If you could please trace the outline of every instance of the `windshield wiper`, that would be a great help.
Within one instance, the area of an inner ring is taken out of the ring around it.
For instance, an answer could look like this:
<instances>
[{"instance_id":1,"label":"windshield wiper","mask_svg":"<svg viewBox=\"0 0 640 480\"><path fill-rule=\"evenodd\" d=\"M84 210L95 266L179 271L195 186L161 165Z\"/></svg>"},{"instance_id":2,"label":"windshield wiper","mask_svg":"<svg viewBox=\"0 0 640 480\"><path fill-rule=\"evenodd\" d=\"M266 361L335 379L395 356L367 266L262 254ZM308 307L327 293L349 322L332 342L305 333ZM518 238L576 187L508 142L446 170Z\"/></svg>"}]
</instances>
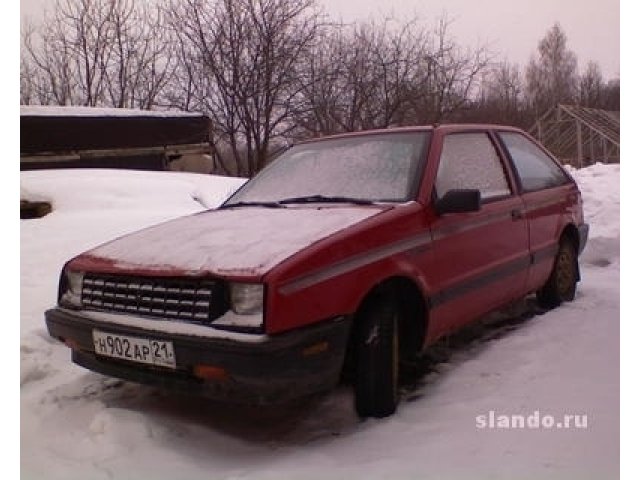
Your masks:
<instances>
[{"instance_id":1,"label":"windshield wiper","mask_svg":"<svg viewBox=\"0 0 640 480\"><path fill-rule=\"evenodd\" d=\"M277 201L241 201L222 205L218 208L221 209L239 207L256 206L270 208L286 208L286 204L328 203L347 203L359 205L369 205L375 203L370 200L341 196L310 195L308 196L292 197Z\"/></svg>"},{"instance_id":2,"label":"windshield wiper","mask_svg":"<svg viewBox=\"0 0 640 480\"><path fill-rule=\"evenodd\" d=\"M375 202L370 200L341 196L310 195L311 196L304 196L288 198L278 201L279 204L295 204L318 203L348 203L360 205L369 205Z\"/></svg>"},{"instance_id":3,"label":"windshield wiper","mask_svg":"<svg viewBox=\"0 0 640 480\"><path fill-rule=\"evenodd\" d=\"M241 201L222 205L217 209L223 209L237 207L257 206L269 208L287 208L278 202L272 201Z\"/></svg>"}]
</instances>

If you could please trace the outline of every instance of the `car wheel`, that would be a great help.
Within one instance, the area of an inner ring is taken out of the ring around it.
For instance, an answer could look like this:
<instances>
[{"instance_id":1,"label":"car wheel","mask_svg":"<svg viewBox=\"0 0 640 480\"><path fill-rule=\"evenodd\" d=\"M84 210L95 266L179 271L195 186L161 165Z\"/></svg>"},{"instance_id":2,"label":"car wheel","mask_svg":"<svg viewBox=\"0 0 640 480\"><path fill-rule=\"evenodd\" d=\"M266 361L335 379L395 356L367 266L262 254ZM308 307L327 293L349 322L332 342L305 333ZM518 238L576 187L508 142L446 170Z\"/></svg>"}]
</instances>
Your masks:
<instances>
[{"instance_id":1,"label":"car wheel","mask_svg":"<svg viewBox=\"0 0 640 480\"><path fill-rule=\"evenodd\" d=\"M387 298L380 297L366 304L359 316L355 338L356 357L355 402L356 410L359 416L380 418L388 416L395 412L399 399L399 348L398 311L393 301Z\"/></svg>"},{"instance_id":2,"label":"car wheel","mask_svg":"<svg viewBox=\"0 0 640 480\"><path fill-rule=\"evenodd\" d=\"M577 253L571 242L567 239L563 239L560 244L558 252L556 256L553 269L549 278L545 284L537 293L537 298L540 305L546 308L553 308L566 301L571 301L575 298L576 288L579 276L579 269L577 259Z\"/></svg>"}]
</instances>

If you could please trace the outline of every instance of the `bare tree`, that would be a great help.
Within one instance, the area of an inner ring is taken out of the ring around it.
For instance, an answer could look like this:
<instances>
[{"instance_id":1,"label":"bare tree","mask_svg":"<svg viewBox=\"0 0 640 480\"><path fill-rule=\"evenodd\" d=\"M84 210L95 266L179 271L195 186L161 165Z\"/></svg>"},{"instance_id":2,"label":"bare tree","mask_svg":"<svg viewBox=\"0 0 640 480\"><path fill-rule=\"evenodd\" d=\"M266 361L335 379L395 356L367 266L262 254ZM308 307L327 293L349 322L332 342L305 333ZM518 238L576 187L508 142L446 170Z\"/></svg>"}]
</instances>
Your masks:
<instances>
[{"instance_id":1,"label":"bare tree","mask_svg":"<svg viewBox=\"0 0 640 480\"><path fill-rule=\"evenodd\" d=\"M235 163L241 168L238 173L252 175L263 167L267 160L270 146L275 138L286 135L292 128L290 117L300 107L298 78L302 59L307 57L306 51L313 47L320 27L320 19L313 6L313 0L223 0L216 2L201 0L174 1L170 8L173 27L178 37L182 59L177 81L183 85L182 92L188 94L182 99L194 107L202 109L212 117L215 132L223 145L228 145ZM193 67L186 64L194 60L199 65Z\"/></svg>"},{"instance_id":2,"label":"bare tree","mask_svg":"<svg viewBox=\"0 0 640 480\"><path fill-rule=\"evenodd\" d=\"M25 73L29 71L29 76L24 78L23 88L29 88L37 93L43 104L69 105L73 103L76 86L76 80L72 67L72 53L70 45L65 40L65 35L61 25L56 22L46 22L38 32L33 25L26 25L23 30L23 46L21 58Z\"/></svg>"},{"instance_id":3,"label":"bare tree","mask_svg":"<svg viewBox=\"0 0 640 480\"><path fill-rule=\"evenodd\" d=\"M106 105L117 107L132 107L151 108L166 81L172 67L170 43L163 25L160 11L136 6L133 0L57 0L52 16L47 16L40 27L28 26L24 29L22 59L26 69L35 74L30 85L24 84L23 88L38 92L41 102L62 105L75 104L91 106Z\"/></svg>"},{"instance_id":4,"label":"bare tree","mask_svg":"<svg viewBox=\"0 0 640 480\"><path fill-rule=\"evenodd\" d=\"M474 48L462 47L451 38L449 32L451 21L444 15L438 21L429 46L424 52L420 61L421 78L415 85L415 99L413 103L413 121L418 124L437 123L448 120L454 114L458 113L463 109L470 107L473 99L479 89L482 76L489 66L491 61L491 54L486 46L480 45Z\"/></svg>"},{"instance_id":5,"label":"bare tree","mask_svg":"<svg viewBox=\"0 0 640 480\"><path fill-rule=\"evenodd\" d=\"M590 61L587 66L586 70L580 78L579 87L580 105L587 107L600 108L603 106L604 96L604 84L601 71L599 66L596 62Z\"/></svg>"},{"instance_id":6,"label":"bare tree","mask_svg":"<svg viewBox=\"0 0 640 480\"><path fill-rule=\"evenodd\" d=\"M602 98L603 96L602 104L601 108L612 111L620 111L620 80L618 77L607 82L603 89Z\"/></svg>"},{"instance_id":7,"label":"bare tree","mask_svg":"<svg viewBox=\"0 0 640 480\"><path fill-rule=\"evenodd\" d=\"M315 48L308 51L308 57L304 59L305 67L301 69L301 73L298 79L300 87L300 95L303 107L297 110L294 115L294 120L296 127L292 134L297 137L325 135L341 131L341 118L339 114L341 110L342 85L341 81L345 70L342 63L338 61L341 42L341 31L335 27L321 32Z\"/></svg>"},{"instance_id":8,"label":"bare tree","mask_svg":"<svg viewBox=\"0 0 640 480\"><path fill-rule=\"evenodd\" d=\"M160 8L143 3L139 7L131 0L114 0L115 7L110 20L112 35L106 62L103 67L107 77L106 84L108 103L116 107L123 107L148 109L155 104L160 93L167 83L174 67L173 45L170 36L170 30L166 28L163 12Z\"/></svg>"},{"instance_id":9,"label":"bare tree","mask_svg":"<svg viewBox=\"0 0 640 480\"><path fill-rule=\"evenodd\" d=\"M25 58L21 57L20 62L20 105L29 105L37 102L35 101L37 80L34 78L35 70Z\"/></svg>"},{"instance_id":10,"label":"bare tree","mask_svg":"<svg viewBox=\"0 0 640 480\"><path fill-rule=\"evenodd\" d=\"M313 51L305 63L306 67L302 81L301 94L307 107L296 120L299 126L307 132L314 135L373 128L381 128L403 123L403 117L411 100L412 88L417 72L416 66L424 43L424 32L416 28L414 21L398 24L387 18L380 24L373 22L351 26L340 25L326 33L317 50Z\"/></svg>"},{"instance_id":11,"label":"bare tree","mask_svg":"<svg viewBox=\"0 0 640 480\"><path fill-rule=\"evenodd\" d=\"M523 94L523 84L518 66L504 60L491 70L491 79L488 86L488 92L489 99L497 102L501 109L506 112L517 110Z\"/></svg>"},{"instance_id":12,"label":"bare tree","mask_svg":"<svg viewBox=\"0 0 640 480\"><path fill-rule=\"evenodd\" d=\"M572 103L576 100L578 79L576 74L577 62L575 54L567 48L567 38L560 26L556 22L538 45L538 59L531 58L526 71L526 90L531 105L538 116L558 103Z\"/></svg>"},{"instance_id":13,"label":"bare tree","mask_svg":"<svg viewBox=\"0 0 640 480\"><path fill-rule=\"evenodd\" d=\"M341 25L327 34L321 43L322 47L309 58L306 78L311 79L302 90L308 107L297 121L303 130L313 135L373 128L383 128L393 125L422 124L439 121L468 104L482 72L486 69L490 58L486 48L463 49L449 37L447 29L450 23L444 16L432 33L415 20L400 22L389 19L350 26Z\"/></svg>"},{"instance_id":14,"label":"bare tree","mask_svg":"<svg viewBox=\"0 0 640 480\"><path fill-rule=\"evenodd\" d=\"M528 127L530 123L524 100L524 83L518 65L503 60L491 68L483 82L476 109L479 110L476 120L489 123L499 123L524 126Z\"/></svg>"}]
</instances>

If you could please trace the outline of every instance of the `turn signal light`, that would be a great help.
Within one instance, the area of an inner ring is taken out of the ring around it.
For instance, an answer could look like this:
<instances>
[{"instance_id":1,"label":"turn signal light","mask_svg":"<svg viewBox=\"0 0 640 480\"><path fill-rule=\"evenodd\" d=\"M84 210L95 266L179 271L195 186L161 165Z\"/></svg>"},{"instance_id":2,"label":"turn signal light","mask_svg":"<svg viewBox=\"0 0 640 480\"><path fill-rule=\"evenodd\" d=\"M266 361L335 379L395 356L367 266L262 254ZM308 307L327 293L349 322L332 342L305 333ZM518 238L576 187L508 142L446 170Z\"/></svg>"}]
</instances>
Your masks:
<instances>
[{"instance_id":1,"label":"turn signal light","mask_svg":"<svg viewBox=\"0 0 640 480\"><path fill-rule=\"evenodd\" d=\"M68 347L73 350L80 350L80 345L75 341L71 339L65 338L60 338L61 341Z\"/></svg>"}]
</instances>

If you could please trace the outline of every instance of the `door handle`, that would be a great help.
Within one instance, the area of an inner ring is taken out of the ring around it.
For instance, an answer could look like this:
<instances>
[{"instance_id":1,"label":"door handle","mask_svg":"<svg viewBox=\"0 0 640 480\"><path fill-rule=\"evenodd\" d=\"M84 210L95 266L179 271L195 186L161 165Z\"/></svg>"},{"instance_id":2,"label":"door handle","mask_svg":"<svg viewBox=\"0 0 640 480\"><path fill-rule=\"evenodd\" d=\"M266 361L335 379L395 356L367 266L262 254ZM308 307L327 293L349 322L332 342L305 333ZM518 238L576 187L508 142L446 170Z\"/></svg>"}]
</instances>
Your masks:
<instances>
[{"instance_id":1,"label":"door handle","mask_svg":"<svg viewBox=\"0 0 640 480\"><path fill-rule=\"evenodd\" d=\"M519 220L523 218L523 213L521 209L512 209L511 212L511 216L513 220Z\"/></svg>"}]
</instances>

